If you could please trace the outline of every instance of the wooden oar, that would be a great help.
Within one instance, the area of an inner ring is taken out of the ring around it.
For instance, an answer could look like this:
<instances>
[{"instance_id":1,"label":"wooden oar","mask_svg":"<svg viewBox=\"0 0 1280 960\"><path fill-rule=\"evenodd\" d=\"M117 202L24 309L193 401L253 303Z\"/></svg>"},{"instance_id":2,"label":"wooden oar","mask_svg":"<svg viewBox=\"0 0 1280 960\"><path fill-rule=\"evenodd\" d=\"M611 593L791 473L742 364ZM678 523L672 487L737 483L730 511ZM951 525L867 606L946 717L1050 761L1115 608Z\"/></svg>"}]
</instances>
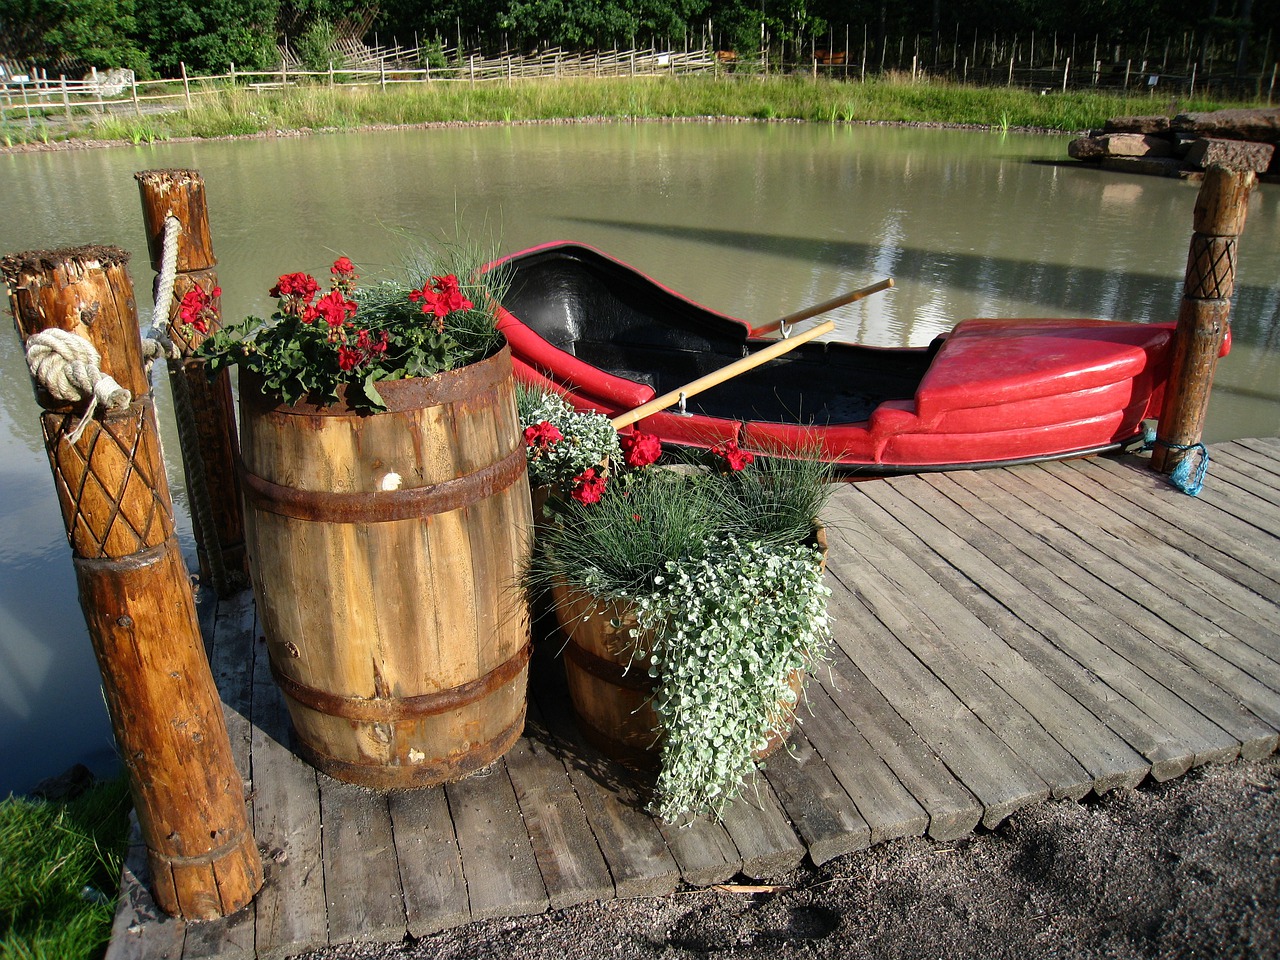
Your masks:
<instances>
[{"instance_id":1,"label":"wooden oar","mask_svg":"<svg viewBox=\"0 0 1280 960\"><path fill-rule=\"evenodd\" d=\"M620 429L654 413L660 412L685 398L695 395L775 358L816 337L835 329L835 320L828 320L798 335L785 339L775 341L758 351L699 378L675 390L666 393L612 419L614 429Z\"/></svg>"},{"instance_id":2,"label":"wooden oar","mask_svg":"<svg viewBox=\"0 0 1280 960\"><path fill-rule=\"evenodd\" d=\"M810 307L778 319L758 328L753 328L751 335L756 336L781 329L785 325L792 325L837 308L857 301L881 291L891 288L895 283L890 277L865 287L851 291L831 300Z\"/></svg>"}]
</instances>

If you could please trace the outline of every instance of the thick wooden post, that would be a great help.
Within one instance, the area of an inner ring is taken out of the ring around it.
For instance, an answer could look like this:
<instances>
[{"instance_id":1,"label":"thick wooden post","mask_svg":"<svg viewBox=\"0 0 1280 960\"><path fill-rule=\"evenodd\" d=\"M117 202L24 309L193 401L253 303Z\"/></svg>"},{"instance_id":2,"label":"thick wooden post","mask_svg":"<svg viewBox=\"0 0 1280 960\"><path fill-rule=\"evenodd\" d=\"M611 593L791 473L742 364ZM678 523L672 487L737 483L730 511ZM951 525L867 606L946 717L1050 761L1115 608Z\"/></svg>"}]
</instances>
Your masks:
<instances>
[{"instance_id":1,"label":"thick wooden post","mask_svg":"<svg viewBox=\"0 0 1280 960\"><path fill-rule=\"evenodd\" d=\"M1234 170L1215 165L1206 172L1194 209L1194 232L1190 244L1183 294L1174 338L1170 375L1165 391L1152 460L1153 469L1170 474L1200 441L1216 365L1228 328L1230 301L1234 287L1237 241L1244 227L1248 198L1257 177L1251 170Z\"/></svg>"},{"instance_id":2,"label":"thick wooden post","mask_svg":"<svg viewBox=\"0 0 1280 960\"><path fill-rule=\"evenodd\" d=\"M181 353L181 359L169 362L169 370L202 582L211 584L220 598L228 596L248 586L248 573L241 494L236 463L237 452L235 414L228 372L224 371L210 381L204 360L192 356L202 341L217 328L217 316L210 318L207 333L181 321L180 308L183 297L196 286L211 294L217 287L216 260L213 256L203 178L192 170L152 170L134 174L139 184L151 262L159 289L168 219L175 218L178 224L176 267L168 309L168 333ZM212 298L215 314L220 305L217 298Z\"/></svg>"},{"instance_id":3,"label":"thick wooden post","mask_svg":"<svg viewBox=\"0 0 1280 960\"><path fill-rule=\"evenodd\" d=\"M236 912L250 901L263 882L261 862L247 819L243 785L232 756L221 705L205 654L192 592L177 540L152 399L144 372L132 284L127 271L128 252L112 247L81 247L75 249L17 254L0 259L18 334L23 341L54 328L75 334L100 354L99 369L132 395L121 407L94 414L77 434L89 402L59 400L37 381L36 390L46 447L74 561L81 601L102 676L104 692L120 753L130 776L133 798L148 852L156 901L166 912L188 919L211 919Z\"/></svg>"}]
</instances>

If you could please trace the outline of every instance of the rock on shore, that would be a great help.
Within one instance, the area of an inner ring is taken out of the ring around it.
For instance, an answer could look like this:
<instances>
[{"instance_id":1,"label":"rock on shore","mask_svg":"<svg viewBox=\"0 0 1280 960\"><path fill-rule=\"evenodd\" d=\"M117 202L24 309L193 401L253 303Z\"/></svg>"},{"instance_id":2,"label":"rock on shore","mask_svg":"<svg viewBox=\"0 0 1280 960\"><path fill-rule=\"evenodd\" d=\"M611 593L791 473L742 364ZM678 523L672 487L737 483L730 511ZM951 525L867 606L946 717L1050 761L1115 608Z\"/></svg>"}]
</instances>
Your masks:
<instances>
[{"instance_id":1,"label":"rock on shore","mask_svg":"<svg viewBox=\"0 0 1280 960\"><path fill-rule=\"evenodd\" d=\"M1107 169L1196 179L1208 166L1219 165L1252 170L1265 179L1280 182L1280 110L1258 108L1181 114L1171 118L1161 115L1112 118L1101 130L1071 141L1067 152L1072 159L1098 164Z\"/></svg>"}]
</instances>

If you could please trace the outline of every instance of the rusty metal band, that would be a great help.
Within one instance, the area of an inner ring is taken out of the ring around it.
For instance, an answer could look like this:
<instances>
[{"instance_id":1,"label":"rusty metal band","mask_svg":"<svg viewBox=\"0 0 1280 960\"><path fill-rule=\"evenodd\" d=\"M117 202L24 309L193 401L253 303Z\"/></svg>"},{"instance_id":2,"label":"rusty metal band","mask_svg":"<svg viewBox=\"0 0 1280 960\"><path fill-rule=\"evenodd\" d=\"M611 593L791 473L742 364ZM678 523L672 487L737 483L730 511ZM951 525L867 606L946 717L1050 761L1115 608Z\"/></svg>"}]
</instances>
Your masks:
<instances>
[{"instance_id":1,"label":"rusty metal band","mask_svg":"<svg viewBox=\"0 0 1280 960\"><path fill-rule=\"evenodd\" d=\"M508 751L524 729L526 708L523 703L514 721L487 742L473 745L465 753L411 766L379 763L361 763L332 757L299 737L296 744L299 752L306 761L322 772L342 781L376 789L386 790L430 786L458 780L496 761Z\"/></svg>"},{"instance_id":2,"label":"rusty metal band","mask_svg":"<svg viewBox=\"0 0 1280 960\"><path fill-rule=\"evenodd\" d=\"M563 651L566 658L588 674L613 685L632 690L649 693L654 689L654 681L643 670L636 667L628 669L614 661L603 658L596 654L583 648L571 639Z\"/></svg>"},{"instance_id":3,"label":"rusty metal band","mask_svg":"<svg viewBox=\"0 0 1280 960\"><path fill-rule=\"evenodd\" d=\"M505 344L498 352L483 360L429 377L417 377L381 382L377 385L389 412L404 412L428 406L457 403L492 402L499 390L514 391L510 346ZM257 412L282 416L333 417L349 416L355 411L346 403L346 385L338 387L338 402L318 405L302 400L288 405L267 395L263 388L261 378L249 371L242 371L240 377L240 395L242 403Z\"/></svg>"},{"instance_id":4,"label":"rusty metal band","mask_svg":"<svg viewBox=\"0 0 1280 960\"><path fill-rule=\"evenodd\" d=\"M284 693L298 703L324 714L362 722L392 722L418 719L462 708L483 699L514 679L527 667L533 647L527 641L515 655L480 677L441 691L402 698L366 698L346 697L313 688L283 674L278 668L273 658L269 658L272 675Z\"/></svg>"},{"instance_id":5,"label":"rusty metal band","mask_svg":"<svg viewBox=\"0 0 1280 960\"><path fill-rule=\"evenodd\" d=\"M240 828L231 838L207 853L191 856L186 856L162 852L148 845L146 849L149 857L166 864L180 866L198 866L211 864L224 859L247 845L257 846L247 828Z\"/></svg>"},{"instance_id":6,"label":"rusty metal band","mask_svg":"<svg viewBox=\"0 0 1280 960\"><path fill-rule=\"evenodd\" d=\"M180 544L175 534L171 534L166 540L158 544L119 558L101 556L97 557L86 557L72 555L73 569L96 573L129 573L146 568L164 560L171 555L180 555Z\"/></svg>"},{"instance_id":7,"label":"rusty metal band","mask_svg":"<svg viewBox=\"0 0 1280 960\"><path fill-rule=\"evenodd\" d=\"M324 522L357 523L375 523L419 518L462 508L509 488L522 476L527 468L526 453L522 446L515 446L506 456L472 473L431 485L397 490L348 493L302 490L277 484L254 475L239 460L238 465L246 500L262 510L295 519Z\"/></svg>"},{"instance_id":8,"label":"rusty metal band","mask_svg":"<svg viewBox=\"0 0 1280 960\"><path fill-rule=\"evenodd\" d=\"M1195 233L1191 239L1184 288L1184 296L1195 299L1210 300L1220 299L1229 300L1233 293L1236 270L1236 237L1218 237Z\"/></svg>"}]
</instances>

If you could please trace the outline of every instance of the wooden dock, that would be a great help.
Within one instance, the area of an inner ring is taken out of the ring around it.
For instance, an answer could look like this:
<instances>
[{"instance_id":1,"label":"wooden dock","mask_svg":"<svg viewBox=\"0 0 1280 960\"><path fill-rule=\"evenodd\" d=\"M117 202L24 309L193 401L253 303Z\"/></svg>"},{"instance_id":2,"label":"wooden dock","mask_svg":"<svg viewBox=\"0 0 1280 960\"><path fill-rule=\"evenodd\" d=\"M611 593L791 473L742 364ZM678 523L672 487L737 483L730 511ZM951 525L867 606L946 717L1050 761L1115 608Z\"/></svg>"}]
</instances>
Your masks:
<instances>
[{"instance_id":1,"label":"wooden dock","mask_svg":"<svg viewBox=\"0 0 1280 960\"><path fill-rule=\"evenodd\" d=\"M555 637L541 639L531 672L529 722L514 750L482 775L441 788L384 795L339 783L309 768L291 749L288 719L269 672L249 592L207 609L206 638L269 879L251 907L226 920L190 925L159 917L137 877L141 850L131 854L108 958L278 957L344 941L395 941L483 918L534 914L584 901L669 894L680 886L779 876L807 858L816 864L897 836L956 838L1048 797L1073 798L1178 776L1197 764L1268 755L1280 744L1280 439L1216 444L1206 486L1198 499L1177 492L1136 457L1104 458L971 472L928 474L846 485L837 492L826 517L836 646L829 664L811 678L791 752L776 755L722 821L670 829L643 812L643 788L585 746L571 725Z\"/></svg>"}]
</instances>

